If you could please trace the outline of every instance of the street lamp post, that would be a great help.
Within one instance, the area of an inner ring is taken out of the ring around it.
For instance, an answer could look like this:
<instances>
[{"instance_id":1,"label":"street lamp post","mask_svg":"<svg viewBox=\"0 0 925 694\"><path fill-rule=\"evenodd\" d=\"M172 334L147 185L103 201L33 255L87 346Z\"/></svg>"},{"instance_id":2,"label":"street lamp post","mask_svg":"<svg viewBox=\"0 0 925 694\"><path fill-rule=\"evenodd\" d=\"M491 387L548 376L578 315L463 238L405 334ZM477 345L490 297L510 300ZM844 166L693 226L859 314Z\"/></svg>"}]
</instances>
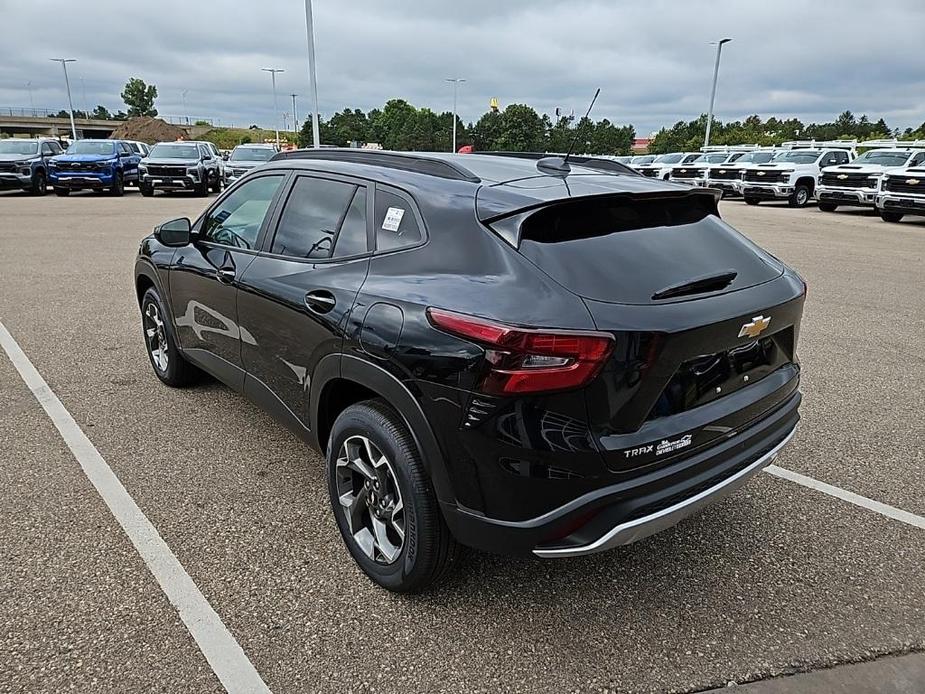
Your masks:
<instances>
[{"instance_id":1,"label":"street lamp post","mask_svg":"<svg viewBox=\"0 0 925 694\"><path fill-rule=\"evenodd\" d=\"M305 0L306 27L307 33L308 55L308 61L310 84L313 102L312 126L313 140L313 148L320 148L319 110L318 99L315 60L315 54L313 24L312 4L310 0Z\"/></svg>"},{"instance_id":2,"label":"street lamp post","mask_svg":"<svg viewBox=\"0 0 925 694\"><path fill-rule=\"evenodd\" d=\"M457 148L457 141L456 137L457 133L457 91L459 83L467 81L462 78L446 78L445 81L453 83L453 113L452 136L452 152L456 154Z\"/></svg>"},{"instance_id":3,"label":"street lamp post","mask_svg":"<svg viewBox=\"0 0 925 694\"><path fill-rule=\"evenodd\" d=\"M717 49L714 70L710 103L706 127L704 147L709 146L712 123L714 105L717 86L718 76L722 47L726 43L730 42L732 38L722 38L717 44Z\"/></svg>"},{"instance_id":4,"label":"street lamp post","mask_svg":"<svg viewBox=\"0 0 925 694\"><path fill-rule=\"evenodd\" d=\"M280 142L279 131L279 114L276 87L276 74L283 72L286 70L271 68L261 68L262 71L268 72L271 74L273 89L274 116L276 136L276 144L278 150Z\"/></svg>"},{"instance_id":5,"label":"street lamp post","mask_svg":"<svg viewBox=\"0 0 925 694\"><path fill-rule=\"evenodd\" d=\"M298 94L292 93L290 95L292 99L293 130L297 133L299 129L297 113L296 100Z\"/></svg>"},{"instance_id":6,"label":"street lamp post","mask_svg":"<svg viewBox=\"0 0 925 694\"><path fill-rule=\"evenodd\" d=\"M73 107L66 64L70 62L76 62L76 59L71 59L55 58L50 60L61 63L63 68L69 105L70 124L71 124L72 139L76 141L77 140L76 127L74 117Z\"/></svg>"},{"instance_id":7,"label":"street lamp post","mask_svg":"<svg viewBox=\"0 0 925 694\"><path fill-rule=\"evenodd\" d=\"M29 92L30 106L32 116L35 117L36 115L33 94L32 85L31 81L27 81L27 87Z\"/></svg>"},{"instance_id":8,"label":"street lamp post","mask_svg":"<svg viewBox=\"0 0 925 694\"><path fill-rule=\"evenodd\" d=\"M190 120L188 114L186 100L186 96L188 92L188 88L181 91L181 98L183 106L183 116L186 121L186 125L189 126L190 124Z\"/></svg>"}]
</instances>

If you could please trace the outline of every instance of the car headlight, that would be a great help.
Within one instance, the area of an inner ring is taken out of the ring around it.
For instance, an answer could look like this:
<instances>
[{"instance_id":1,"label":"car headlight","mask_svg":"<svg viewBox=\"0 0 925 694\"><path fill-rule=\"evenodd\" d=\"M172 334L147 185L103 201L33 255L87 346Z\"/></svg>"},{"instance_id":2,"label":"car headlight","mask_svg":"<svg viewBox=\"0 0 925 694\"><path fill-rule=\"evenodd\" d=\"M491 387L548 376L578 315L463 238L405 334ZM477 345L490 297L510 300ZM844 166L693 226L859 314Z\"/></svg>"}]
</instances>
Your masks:
<instances>
[{"instance_id":1,"label":"car headlight","mask_svg":"<svg viewBox=\"0 0 925 694\"><path fill-rule=\"evenodd\" d=\"M53 169L57 168L58 164L57 162L53 160L49 160L48 163L48 168Z\"/></svg>"},{"instance_id":2,"label":"car headlight","mask_svg":"<svg viewBox=\"0 0 925 694\"><path fill-rule=\"evenodd\" d=\"M139 164L138 169L140 173L147 173L147 166L144 164Z\"/></svg>"}]
</instances>

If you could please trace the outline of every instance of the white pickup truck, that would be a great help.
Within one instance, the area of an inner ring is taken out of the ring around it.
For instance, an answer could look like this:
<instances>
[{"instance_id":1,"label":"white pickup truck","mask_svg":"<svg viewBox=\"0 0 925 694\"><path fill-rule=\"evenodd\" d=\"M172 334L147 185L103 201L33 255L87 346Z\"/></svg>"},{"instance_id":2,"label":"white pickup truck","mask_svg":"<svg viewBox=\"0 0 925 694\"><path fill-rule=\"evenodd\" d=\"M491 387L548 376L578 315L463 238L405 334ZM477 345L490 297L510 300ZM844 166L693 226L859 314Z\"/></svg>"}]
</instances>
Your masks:
<instances>
[{"instance_id":1,"label":"white pickup truck","mask_svg":"<svg viewBox=\"0 0 925 694\"><path fill-rule=\"evenodd\" d=\"M925 165L920 165L898 170L893 170L884 174L876 204L877 209L882 220L889 222L898 222L906 215L925 216Z\"/></svg>"},{"instance_id":2,"label":"white pickup truck","mask_svg":"<svg viewBox=\"0 0 925 694\"><path fill-rule=\"evenodd\" d=\"M791 207L803 207L814 198L822 168L847 163L856 156L856 141L834 141L828 142L800 141L782 143L780 152L770 162L746 167L742 179L742 195L748 205L757 205L763 200L786 200Z\"/></svg>"},{"instance_id":3,"label":"white pickup truck","mask_svg":"<svg viewBox=\"0 0 925 694\"><path fill-rule=\"evenodd\" d=\"M779 150L772 147L762 147L747 152L738 157L735 161L708 165L706 186L721 190L724 196L741 195L742 176L744 171L748 166L770 162Z\"/></svg>"},{"instance_id":4,"label":"white pickup truck","mask_svg":"<svg viewBox=\"0 0 925 694\"><path fill-rule=\"evenodd\" d=\"M643 176L658 178L664 180L668 179L672 168L676 165L681 165L689 163L701 155L697 152L678 152L674 153L669 153L656 156L650 163L632 166Z\"/></svg>"},{"instance_id":5,"label":"white pickup truck","mask_svg":"<svg viewBox=\"0 0 925 694\"><path fill-rule=\"evenodd\" d=\"M823 168L817 187L818 208L823 211L831 212L842 206L866 207L871 208L876 207L877 199L884 176L909 167L914 167L925 164L925 140L912 141L880 140L860 143L860 147L869 149L849 163Z\"/></svg>"}]
</instances>

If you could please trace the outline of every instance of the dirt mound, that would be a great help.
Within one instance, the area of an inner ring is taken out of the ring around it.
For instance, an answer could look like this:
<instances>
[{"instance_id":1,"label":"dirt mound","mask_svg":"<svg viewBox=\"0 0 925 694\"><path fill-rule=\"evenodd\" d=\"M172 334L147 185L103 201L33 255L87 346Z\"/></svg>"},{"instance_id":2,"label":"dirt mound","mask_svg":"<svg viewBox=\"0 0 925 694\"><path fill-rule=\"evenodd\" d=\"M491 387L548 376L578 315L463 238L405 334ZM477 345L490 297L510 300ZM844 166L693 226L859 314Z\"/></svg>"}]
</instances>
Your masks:
<instances>
[{"instance_id":1,"label":"dirt mound","mask_svg":"<svg viewBox=\"0 0 925 694\"><path fill-rule=\"evenodd\" d=\"M112 134L110 139L120 139L140 141L150 144L163 141L174 141L180 139L189 139L185 129L167 123L155 117L136 117L128 120L116 128Z\"/></svg>"}]
</instances>

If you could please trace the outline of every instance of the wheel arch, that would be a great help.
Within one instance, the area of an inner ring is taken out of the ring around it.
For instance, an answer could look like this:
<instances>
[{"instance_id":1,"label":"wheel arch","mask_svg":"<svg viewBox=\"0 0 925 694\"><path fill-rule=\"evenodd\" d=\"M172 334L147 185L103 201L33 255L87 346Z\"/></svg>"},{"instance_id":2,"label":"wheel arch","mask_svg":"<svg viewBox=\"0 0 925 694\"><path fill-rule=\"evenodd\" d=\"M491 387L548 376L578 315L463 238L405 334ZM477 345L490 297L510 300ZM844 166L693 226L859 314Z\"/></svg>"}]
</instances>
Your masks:
<instances>
[{"instance_id":1,"label":"wheel arch","mask_svg":"<svg viewBox=\"0 0 925 694\"><path fill-rule=\"evenodd\" d=\"M317 449L325 452L330 431L338 415L348 406L367 399L382 398L399 414L420 451L424 466L431 478L438 500L456 503L442 453L436 437L417 399L403 382L384 368L356 356L332 354L322 360L315 369L310 396L311 428Z\"/></svg>"},{"instance_id":2,"label":"wheel arch","mask_svg":"<svg viewBox=\"0 0 925 694\"><path fill-rule=\"evenodd\" d=\"M816 184L815 179L811 176L801 176L795 181L795 186L806 185L809 189L811 195L815 193Z\"/></svg>"}]
</instances>

